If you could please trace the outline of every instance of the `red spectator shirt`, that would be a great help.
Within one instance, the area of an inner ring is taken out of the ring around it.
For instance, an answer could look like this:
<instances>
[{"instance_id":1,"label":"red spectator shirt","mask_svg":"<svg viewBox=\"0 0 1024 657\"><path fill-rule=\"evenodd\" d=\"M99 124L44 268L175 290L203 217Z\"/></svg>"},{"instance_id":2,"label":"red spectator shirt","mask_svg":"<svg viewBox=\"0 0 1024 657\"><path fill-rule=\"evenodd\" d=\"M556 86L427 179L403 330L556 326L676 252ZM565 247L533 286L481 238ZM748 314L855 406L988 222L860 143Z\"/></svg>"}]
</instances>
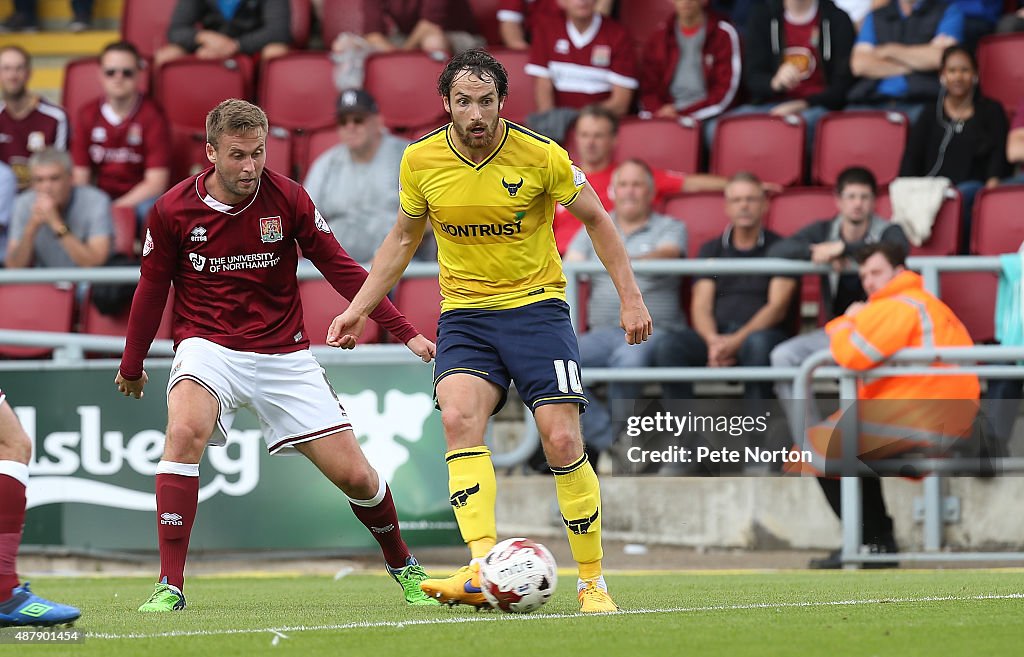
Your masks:
<instances>
[{"instance_id":1,"label":"red spectator shirt","mask_svg":"<svg viewBox=\"0 0 1024 657\"><path fill-rule=\"evenodd\" d=\"M613 20L597 15L589 28L581 35L563 15L555 17L539 16L531 45L530 60L526 68L528 74L538 77L550 78L555 89L555 106L560 107L581 108L586 105L605 100L610 96L613 85L637 90L639 83L636 76L633 45L625 30Z\"/></svg>"},{"instance_id":2,"label":"red spectator shirt","mask_svg":"<svg viewBox=\"0 0 1024 657\"><path fill-rule=\"evenodd\" d=\"M581 228L582 224L570 211L558 204L553 221L553 230L558 250L560 254L564 255L577 231ZM612 175L618 163L613 163L599 171L587 174L588 184L594 189L606 211L613 212L614 204L611 198L611 185ZM685 178L684 173L652 168L655 186L655 204L661 201L664 197L681 191Z\"/></svg>"},{"instance_id":3,"label":"red spectator shirt","mask_svg":"<svg viewBox=\"0 0 1024 657\"><path fill-rule=\"evenodd\" d=\"M159 326L170 283L174 282L173 336L176 345L188 337L201 337L230 349L267 354L294 352L308 347L296 276L297 246L342 296L351 300L365 281L367 273L343 250L304 189L289 178L265 169L252 196L235 206L228 206L210 197L204 183L212 168L181 182L159 198L149 214L142 259L140 283L134 296L120 372L129 381L141 376L143 360ZM418 333L386 298L370 316L405 343Z\"/></svg>"},{"instance_id":4,"label":"red spectator shirt","mask_svg":"<svg viewBox=\"0 0 1024 657\"><path fill-rule=\"evenodd\" d=\"M476 31L472 12L466 0L363 0L363 34L373 33L390 34L393 27L403 34L409 35L421 18L440 26L446 31L464 31L472 33Z\"/></svg>"},{"instance_id":5,"label":"red spectator shirt","mask_svg":"<svg viewBox=\"0 0 1024 657\"><path fill-rule=\"evenodd\" d=\"M63 109L39 97L36 107L23 119L17 120L10 115L4 103L0 101L0 159L10 165L16 175L19 189L24 189L29 183L28 159L34 153L40 151L49 146L53 146L60 150L67 150L68 142L68 121Z\"/></svg>"},{"instance_id":6,"label":"red spectator shirt","mask_svg":"<svg viewBox=\"0 0 1024 657\"><path fill-rule=\"evenodd\" d=\"M821 37L817 11L805 24L794 23L787 19L784 22L784 34L786 45L783 55L783 61L791 63L801 71L801 81L786 94L789 99L804 99L823 92L826 86L824 74L818 54Z\"/></svg>"},{"instance_id":7,"label":"red spectator shirt","mask_svg":"<svg viewBox=\"0 0 1024 657\"><path fill-rule=\"evenodd\" d=\"M166 120L157 106L150 100L140 96L137 104L128 117L122 119L100 98L84 106L74 127L74 137L72 141L72 155L75 166L89 167L96 175L96 185L115 200L129 191L143 180L146 169L170 167L170 139Z\"/></svg>"},{"instance_id":8,"label":"red spectator shirt","mask_svg":"<svg viewBox=\"0 0 1024 657\"><path fill-rule=\"evenodd\" d=\"M501 22L509 22L522 23L529 34L533 34L536 29L537 22L543 20L543 17L560 17L565 20L557 0L498 0L497 18Z\"/></svg>"}]
</instances>

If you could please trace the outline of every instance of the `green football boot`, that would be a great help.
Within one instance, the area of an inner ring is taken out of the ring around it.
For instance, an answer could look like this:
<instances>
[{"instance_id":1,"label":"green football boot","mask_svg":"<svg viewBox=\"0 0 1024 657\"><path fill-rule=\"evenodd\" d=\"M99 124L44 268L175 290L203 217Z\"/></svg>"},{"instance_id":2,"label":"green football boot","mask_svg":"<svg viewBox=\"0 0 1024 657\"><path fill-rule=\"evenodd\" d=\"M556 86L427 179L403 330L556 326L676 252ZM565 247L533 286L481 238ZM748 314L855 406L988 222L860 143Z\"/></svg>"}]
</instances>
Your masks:
<instances>
[{"instance_id":1,"label":"green football boot","mask_svg":"<svg viewBox=\"0 0 1024 657\"><path fill-rule=\"evenodd\" d=\"M400 584L404 592L404 597L407 604L415 606L439 606L438 602L427 595L420 589L420 583L429 577L413 556L408 556L405 567L396 569L386 564L387 570L393 579Z\"/></svg>"},{"instance_id":2,"label":"green football boot","mask_svg":"<svg viewBox=\"0 0 1024 657\"><path fill-rule=\"evenodd\" d=\"M160 582L156 584L154 592L146 602L139 607L138 611L143 612L165 612L183 610L186 605L185 597L180 590L176 587L167 583L167 579L165 576Z\"/></svg>"}]
</instances>

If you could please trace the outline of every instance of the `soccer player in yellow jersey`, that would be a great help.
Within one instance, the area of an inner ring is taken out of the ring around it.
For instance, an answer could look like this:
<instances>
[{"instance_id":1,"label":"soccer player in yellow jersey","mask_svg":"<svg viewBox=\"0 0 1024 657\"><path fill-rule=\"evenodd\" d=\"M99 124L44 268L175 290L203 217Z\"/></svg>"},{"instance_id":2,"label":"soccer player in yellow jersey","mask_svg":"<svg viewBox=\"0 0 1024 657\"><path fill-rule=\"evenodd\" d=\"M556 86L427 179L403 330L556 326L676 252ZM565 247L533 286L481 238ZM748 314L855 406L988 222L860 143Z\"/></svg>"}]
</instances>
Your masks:
<instances>
[{"instance_id":1,"label":"soccer player in yellow jersey","mask_svg":"<svg viewBox=\"0 0 1024 657\"><path fill-rule=\"evenodd\" d=\"M407 147L400 166L401 208L396 224L376 254L369 277L347 310L332 321L327 344L343 348L354 348L368 315L402 276L430 221L437 239L443 301L438 333L434 385L447 443L450 497L462 536L472 552L472 562L447 579L424 580L420 588L443 603L487 606L479 585L479 562L496 543L494 468L483 438L488 418L503 406L511 380L534 414L547 460L554 474L558 502L579 574L578 596L583 613L617 611L602 576L601 509L598 479L584 452L579 417L587 402L580 380L578 347L564 296L565 282L552 231L554 205L559 202L582 221L619 294L625 340L632 345L648 339L653 326L630 267L628 256L612 222L582 172L571 164L566 152L551 140L498 117L508 91L507 73L500 63L484 51L468 51L452 59L440 76L437 89L453 121Z\"/></svg>"}]
</instances>

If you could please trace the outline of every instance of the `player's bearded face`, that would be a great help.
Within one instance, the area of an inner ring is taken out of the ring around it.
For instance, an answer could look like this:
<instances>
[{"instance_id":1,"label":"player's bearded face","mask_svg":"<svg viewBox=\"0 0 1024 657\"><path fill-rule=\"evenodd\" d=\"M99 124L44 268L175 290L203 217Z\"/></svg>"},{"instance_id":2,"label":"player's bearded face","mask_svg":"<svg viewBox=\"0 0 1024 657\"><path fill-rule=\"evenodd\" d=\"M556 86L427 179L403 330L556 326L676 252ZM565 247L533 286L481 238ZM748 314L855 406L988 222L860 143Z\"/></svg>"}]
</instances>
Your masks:
<instances>
[{"instance_id":1,"label":"player's bearded face","mask_svg":"<svg viewBox=\"0 0 1024 657\"><path fill-rule=\"evenodd\" d=\"M500 105L494 83L489 80L485 81L471 74L466 74L459 77L453 82L450 97L445 107L451 114L454 129L459 140L468 147L474 149L484 149L493 145L498 131Z\"/></svg>"},{"instance_id":2,"label":"player's bearded face","mask_svg":"<svg viewBox=\"0 0 1024 657\"><path fill-rule=\"evenodd\" d=\"M235 198L217 199L229 203L240 201L255 191L258 180L263 171L266 159L265 144L266 135L260 130L244 135L223 135L220 139L216 150L215 173L221 188Z\"/></svg>"}]
</instances>

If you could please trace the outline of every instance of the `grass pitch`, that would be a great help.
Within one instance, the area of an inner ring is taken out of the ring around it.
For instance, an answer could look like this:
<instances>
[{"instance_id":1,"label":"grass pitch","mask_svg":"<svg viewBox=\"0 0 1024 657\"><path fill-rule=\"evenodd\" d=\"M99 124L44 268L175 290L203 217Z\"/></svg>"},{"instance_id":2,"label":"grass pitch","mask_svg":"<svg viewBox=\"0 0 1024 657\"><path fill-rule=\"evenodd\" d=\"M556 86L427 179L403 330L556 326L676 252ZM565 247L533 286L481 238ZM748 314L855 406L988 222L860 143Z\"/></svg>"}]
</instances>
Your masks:
<instances>
[{"instance_id":1,"label":"grass pitch","mask_svg":"<svg viewBox=\"0 0 1024 657\"><path fill-rule=\"evenodd\" d=\"M1024 632L1024 570L995 570L824 572L717 572L613 573L607 578L624 614L579 617L574 593L575 573L561 571L559 588L549 605L528 616L476 612L467 608L410 608L403 604L398 586L384 575L357 574L335 581L329 577L192 577L187 583L188 608L181 613L143 615L135 611L152 590L152 580L135 578L38 578L32 585L39 594L79 606L84 614L75 627L88 632L83 644L0 647L0 654L123 657L152 654L229 657L267 653L276 657L332 655L580 655L641 656L848 655L958 655L1017 654Z\"/></svg>"}]
</instances>

